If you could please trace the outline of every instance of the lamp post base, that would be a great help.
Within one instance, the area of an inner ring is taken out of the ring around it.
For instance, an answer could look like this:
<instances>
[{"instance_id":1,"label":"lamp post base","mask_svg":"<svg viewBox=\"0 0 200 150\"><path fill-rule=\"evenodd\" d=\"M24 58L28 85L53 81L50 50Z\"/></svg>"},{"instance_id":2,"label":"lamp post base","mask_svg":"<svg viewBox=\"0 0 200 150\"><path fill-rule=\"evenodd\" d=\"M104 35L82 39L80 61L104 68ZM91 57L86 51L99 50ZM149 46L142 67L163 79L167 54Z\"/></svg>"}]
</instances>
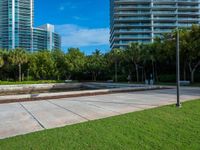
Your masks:
<instances>
[{"instance_id":1,"label":"lamp post base","mask_svg":"<svg viewBox=\"0 0 200 150\"><path fill-rule=\"evenodd\" d=\"M179 103L177 103L176 106L177 108L181 108L183 106Z\"/></svg>"}]
</instances>

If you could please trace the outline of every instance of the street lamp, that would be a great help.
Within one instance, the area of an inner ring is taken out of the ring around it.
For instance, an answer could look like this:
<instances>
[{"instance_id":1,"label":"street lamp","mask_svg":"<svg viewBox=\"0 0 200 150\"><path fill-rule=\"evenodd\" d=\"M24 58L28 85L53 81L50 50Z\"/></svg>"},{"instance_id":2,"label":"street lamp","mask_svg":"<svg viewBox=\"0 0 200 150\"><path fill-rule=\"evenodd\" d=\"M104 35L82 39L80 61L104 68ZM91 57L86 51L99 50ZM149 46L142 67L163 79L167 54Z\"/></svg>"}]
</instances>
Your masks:
<instances>
[{"instance_id":1,"label":"street lamp","mask_svg":"<svg viewBox=\"0 0 200 150\"><path fill-rule=\"evenodd\" d=\"M179 34L179 30L177 27L177 32L176 45L177 43L176 48L176 78L177 82L176 80L177 84L176 82L177 86L177 100L176 107L180 108L181 107L180 98L180 39Z\"/></svg>"},{"instance_id":2,"label":"street lamp","mask_svg":"<svg viewBox=\"0 0 200 150\"><path fill-rule=\"evenodd\" d=\"M176 86L177 90L176 91L177 97L177 101L176 105L178 109L179 108L181 107L180 98L180 40L179 33L179 29L177 26L176 38L172 36L170 36L170 40L176 40Z\"/></svg>"}]
</instances>

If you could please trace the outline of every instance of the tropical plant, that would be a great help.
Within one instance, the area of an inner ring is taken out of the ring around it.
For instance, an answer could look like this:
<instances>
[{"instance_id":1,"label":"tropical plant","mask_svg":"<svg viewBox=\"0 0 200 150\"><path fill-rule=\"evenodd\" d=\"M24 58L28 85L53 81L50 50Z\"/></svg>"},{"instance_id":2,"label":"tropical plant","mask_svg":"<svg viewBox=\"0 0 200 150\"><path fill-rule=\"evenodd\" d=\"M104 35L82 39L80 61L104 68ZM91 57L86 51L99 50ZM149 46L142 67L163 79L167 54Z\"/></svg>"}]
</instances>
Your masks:
<instances>
[{"instance_id":1,"label":"tropical plant","mask_svg":"<svg viewBox=\"0 0 200 150\"><path fill-rule=\"evenodd\" d=\"M109 54L109 57L110 61L114 63L115 65L115 82L118 82L118 66L120 62L123 57L123 51L122 50L118 48L115 48L111 50Z\"/></svg>"},{"instance_id":2,"label":"tropical plant","mask_svg":"<svg viewBox=\"0 0 200 150\"><path fill-rule=\"evenodd\" d=\"M3 59L4 55L4 51L0 49L0 68L2 68L5 62L4 61L4 57Z\"/></svg>"},{"instance_id":3,"label":"tropical plant","mask_svg":"<svg viewBox=\"0 0 200 150\"><path fill-rule=\"evenodd\" d=\"M22 65L28 62L28 58L27 53L24 49L18 48L14 50L12 50L10 51L9 58L10 62L15 65L18 65L19 81L22 81L22 76L21 78L22 72L22 68L21 70Z\"/></svg>"},{"instance_id":4,"label":"tropical plant","mask_svg":"<svg viewBox=\"0 0 200 150\"><path fill-rule=\"evenodd\" d=\"M66 61L69 67L68 70L69 68L69 77L70 79L73 75L74 78L76 78L76 75L83 72L83 71L85 67L86 59L84 53L79 50L81 49L75 48L71 48L67 50L69 51L68 52L65 57L66 57Z\"/></svg>"},{"instance_id":5,"label":"tropical plant","mask_svg":"<svg viewBox=\"0 0 200 150\"><path fill-rule=\"evenodd\" d=\"M86 67L87 71L91 72L92 76L92 80L95 81L97 80L98 74L99 76L104 69L105 67L105 62L104 58L105 59L103 54L101 54L100 50L96 50L96 51L91 54L93 55L88 56L87 59Z\"/></svg>"},{"instance_id":6,"label":"tropical plant","mask_svg":"<svg viewBox=\"0 0 200 150\"><path fill-rule=\"evenodd\" d=\"M197 69L200 65L200 26L192 26L192 28L190 32L190 41L188 43L188 49L189 47L188 54L188 63L190 74L192 84L194 81L194 75L197 70Z\"/></svg>"},{"instance_id":7,"label":"tropical plant","mask_svg":"<svg viewBox=\"0 0 200 150\"><path fill-rule=\"evenodd\" d=\"M53 50L51 53L53 60L55 63L55 75L57 76L57 80L63 79L67 78L67 75L69 71L69 67L67 62L66 60L65 53L63 51L59 50Z\"/></svg>"},{"instance_id":8,"label":"tropical plant","mask_svg":"<svg viewBox=\"0 0 200 150\"><path fill-rule=\"evenodd\" d=\"M2 56L0 56L0 68L4 65L4 61Z\"/></svg>"},{"instance_id":9,"label":"tropical plant","mask_svg":"<svg viewBox=\"0 0 200 150\"><path fill-rule=\"evenodd\" d=\"M139 81L139 63L141 62L142 58L142 48L140 43L131 43L125 51L125 54L126 58L128 61L129 62L133 64L136 72L136 79L138 83Z\"/></svg>"},{"instance_id":10,"label":"tropical plant","mask_svg":"<svg viewBox=\"0 0 200 150\"><path fill-rule=\"evenodd\" d=\"M41 80L47 79L51 79L55 78L56 74L56 69L55 65L56 66L53 58L51 54L52 53L46 50L42 50L44 51L39 51L35 53L32 54L29 62L29 66L31 74L37 79L43 79Z\"/></svg>"}]
</instances>

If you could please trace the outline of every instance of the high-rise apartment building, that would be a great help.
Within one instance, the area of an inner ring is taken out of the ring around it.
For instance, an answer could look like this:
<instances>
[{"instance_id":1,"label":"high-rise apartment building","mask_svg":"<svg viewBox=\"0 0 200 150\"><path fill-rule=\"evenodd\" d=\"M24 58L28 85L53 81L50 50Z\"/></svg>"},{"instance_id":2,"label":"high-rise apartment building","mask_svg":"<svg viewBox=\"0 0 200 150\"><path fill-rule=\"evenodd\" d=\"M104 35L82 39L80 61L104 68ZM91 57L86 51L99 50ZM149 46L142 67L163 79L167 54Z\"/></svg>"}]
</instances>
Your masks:
<instances>
[{"instance_id":1,"label":"high-rise apartment building","mask_svg":"<svg viewBox=\"0 0 200 150\"><path fill-rule=\"evenodd\" d=\"M129 43L134 42L139 42L146 43L153 42L156 36L159 36L164 33L169 32L178 27L190 27L194 24L200 24L200 0L110 0L110 45L111 48L125 48Z\"/></svg>"},{"instance_id":2,"label":"high-rise apartment building","mask_svg":"<svg viewBox=\"0 0 200 150\"><path fill-rule=\"evenodd\" d=\"M41 50L46 49L50 50L55 49L60 49L61 47L61 40L59 35L54 32L54 28L52 25L46 25L42 27L36 28L33 27L34 21L34 0L0 0L0 48L6 49L23 48L29 51ZM51 31L49 28L49 26L53 29Z\"/></svg>"},{"instance_id":3,"label":"high-rise apartment building","mask_svg":"<svg viewBox=\"0 0 200 150\"><path fill-rule=\"evenodd\" d=\"M34 51L39 49L40 50L44 48L44 47L48 50L56 49L60 49L61 47L61 42L60 42L61 40L59 35L55 33L54 28L54 26L49 24L48 24L41 26L37 28L34 28L33 31L33 49Z\"/></svg>"}]
</instances>

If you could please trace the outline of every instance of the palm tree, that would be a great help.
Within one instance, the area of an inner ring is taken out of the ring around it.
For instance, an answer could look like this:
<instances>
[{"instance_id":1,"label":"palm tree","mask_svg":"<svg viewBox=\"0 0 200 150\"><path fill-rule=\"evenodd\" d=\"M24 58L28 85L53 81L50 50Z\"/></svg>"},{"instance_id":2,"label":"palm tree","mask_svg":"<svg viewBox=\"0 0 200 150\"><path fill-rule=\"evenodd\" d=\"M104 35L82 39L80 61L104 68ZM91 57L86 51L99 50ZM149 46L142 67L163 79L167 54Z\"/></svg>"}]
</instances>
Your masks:
<instances>
[{"instance_id":1,"label":"palm tree","mask_svg":"<svg viewBox=\"0 0 200 150\"><path fill-rule=\"evenodd\" d=\"M22 70L21 72L21 66L26 63L28 62L28 58L27 54L25 50L20 48L17 48L17 49L10 51L9 59L12 64L17 65L18 65L19 73L18 71L19 75L19 79L20 83L22 81L21 74Z\"/></svg>"},{"instance_id":2,"label":"palm tree","mask_svg":"<svg viewBox=\"0 0 200 150\"><path fill-rule=\"evenodd\" d=\"M87 70L89 70L91 72L92 76L92 80L95 81L97 80L98 75L100 75L102 71L103 69L104 71L105 66L105 62L104 55L99 51L101 50L94 50L96 51L91 54L93 55L88 56L87 59L87 65L86 63Z\"/></svg>"},{"instance_id":3,"label":"palm tree","mask_svg":"<svg viewBox=\"0 0 200 150\"><path fill-rule=\"evenodd\" d=\"M0 48L0 68L3 67L4 63L3 55L4 57L3 53L4 54L2 50Z\"/></svg>"},{"instance_id":4,"label":"palm tree","mask_svg":"<svg viewBox=\"0 0 200 150\"><path fill-rule=\"evenodd\" d=\"M4 63L3 57L1 55L0 57L0 68L3 67Z\"/></svg>"},{"instance_id":5,"label":"palm tree","mask_svg":"<svg viewBox=\"0 0 200 150\"><path fill-rule=\"evenodd\" d=\"M2 68L4 64L4 60L2 54L0 52L0 70Z\"/></svg>"},{"instance_id":6,"label":"palm tree","mask_svg":"<svg viewBox=\"0 0 200 150\"><path fill-rule=\"evenodd\" d=\"M115 64L115 82L118 82L118 64L120 60L122 57L122 50L120 49L115 48L114 50L113 48L109 54L111 61L113 61Z\"/></svg>"},{"instance_id":7,"label":"palm tree","mask_svg":"<svg viewBox=\"0 0 200 150\"><path fill-rule=\"evenodd\" d=\"M142 57L141 52L142 54L142 50L141 45L140 43L131 43L128 47L125 52L127 60L134 64L135 70L136 70L136 74L137 82L139 82L139 62L141 61Z\"/></svg>"},{"instance_id":8,"label":"palm tree","mask_svg":"<svg viewBox=\"0 0 200 150\"><path fill-rule=\"evenodd\" d=\"M147 79L146 70L146 66L149 62L150 57L149 53L150 49L149 51L150 45L151 44L142 44L141 47L141 53L140 51L141 61L142 75L141 80L142 82Z\"/></svg>"},{"instance_id":9,"label":"palm tree","mask_svg":"<svg viewBox=\"0 0 200 150\"><path fill-rule=\"evenodd\" d=\"M147 55L147 61L148 59L151 63L152 69L152 79L155 80L155 64L156 60L154 46L155 48L154 43L152 43L150 44L144 45L144 51L146 51Z\"/></svg>"}]
</instances>

